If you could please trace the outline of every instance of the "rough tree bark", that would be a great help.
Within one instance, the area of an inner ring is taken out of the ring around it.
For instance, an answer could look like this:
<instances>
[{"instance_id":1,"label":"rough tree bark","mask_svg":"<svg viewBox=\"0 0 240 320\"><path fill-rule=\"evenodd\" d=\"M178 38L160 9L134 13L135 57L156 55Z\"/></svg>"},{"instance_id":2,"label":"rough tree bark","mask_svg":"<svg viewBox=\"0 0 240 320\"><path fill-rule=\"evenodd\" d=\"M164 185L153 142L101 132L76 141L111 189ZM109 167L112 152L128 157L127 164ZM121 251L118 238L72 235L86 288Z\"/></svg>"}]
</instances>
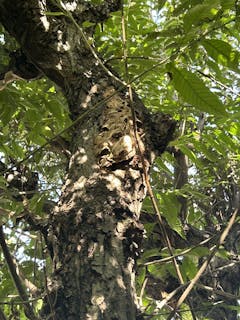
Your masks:
<instances>
[{"instance_id":1,"label":"rough tree bark","mask_svg":"<svg viewBox=\"0 0 240 320\"><path fill-rule=\"evenodd\" d=\"M127 89L103 68L84 40L79 29L70 18L64 15L54 16L45 13L60 11L56 1L40 0L20 0L16 1L0 0L0 19L4 27L19 43L21 50L20 58L15 66L14 72L23 78L29 79L43 74L56 83L62 90L68 102L70 114L73 120L81 117L72 130L70 148L71 153L61 197L57 207L49 218L48 246L51 250L54 268L49 289L50 293L41 312L41 319L94 319L129 320L138 318L134 278L134 263L140 249L143 229L139 221L141 205L146 193L146 188L143 176L143 159L146 170L150 169L154 157L161 154L172 137L175 122L165 115L160 115L155 121L135 93L133 107L135 111L137 128L134 129L133 113ZM111 12L121 9L121 1L103 1L101 5L92 5L90 1L73 0L69 1L63 0L61 4L63 10L69 11L80 26L84 21L101 22L108 18ZM87 36L91 36L93 29L84 30ZM142 154L139 154L139 146Z\"/></svg>"}]
</instances>

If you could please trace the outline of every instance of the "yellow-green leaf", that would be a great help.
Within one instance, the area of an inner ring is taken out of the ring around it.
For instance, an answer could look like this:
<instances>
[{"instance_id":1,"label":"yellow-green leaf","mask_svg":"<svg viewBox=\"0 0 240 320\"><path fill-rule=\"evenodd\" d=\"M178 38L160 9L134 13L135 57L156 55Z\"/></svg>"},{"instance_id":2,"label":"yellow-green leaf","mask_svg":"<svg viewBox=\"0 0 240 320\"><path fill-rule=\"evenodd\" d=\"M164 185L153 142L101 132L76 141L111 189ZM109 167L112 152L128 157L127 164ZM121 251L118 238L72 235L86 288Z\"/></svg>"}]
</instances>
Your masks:
<instances>
[{"instance_id":1,"label":"yellow-green leaf","mask_svg":"<svg viewBox=\"0 0 240 320\"><path fill-rule=\"evenodd\" d=\"M220 116L226 116L227 114L225 108L223 104L220 100L217 95L210 91L210 90L201 79L196 76L196 75L185 69L178 69L172 65L170 65L168 70L172 73L173 83L175 88L186 102L190 103L194 107L202 111Z\"/></svg>"}]
</instances>

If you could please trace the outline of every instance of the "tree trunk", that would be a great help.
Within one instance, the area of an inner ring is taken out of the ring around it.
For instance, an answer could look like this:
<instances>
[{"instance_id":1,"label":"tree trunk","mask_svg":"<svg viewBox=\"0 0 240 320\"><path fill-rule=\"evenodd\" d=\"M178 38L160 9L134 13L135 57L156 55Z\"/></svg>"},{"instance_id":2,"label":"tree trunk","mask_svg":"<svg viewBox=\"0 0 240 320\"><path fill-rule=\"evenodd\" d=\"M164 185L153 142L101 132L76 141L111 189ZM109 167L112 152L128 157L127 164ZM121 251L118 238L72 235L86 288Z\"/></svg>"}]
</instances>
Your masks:
<instances>
[{"instance_id":1,"label":"tree trunk","mask_svg":"<svg viewBox=\"0 0 240 320\"><path fill-rule=\"evenodd\" d=\"M142 166L136 151L131 117L131 111L124 92L119 94L106 80L100 79L94 86L95 93L87 97L94 105L96 100L102 100L113 93L117 93L100 108L93 111L78 127L72 141L72 156L70 160L68 172L58 209L54 213L51 219L53 247L54 253L54 291L58 292L54 307L58 319L77 319L80 314L80 319L136 319L136 299L134 287L134 261L139 249L142 236L142 227L138 222L142 200L145 195L146 191L142 176ZM149 151L145 156L146 164L149 168ZM139 135L143 134L143 129L139 130Z\"/></svg>"},{"instance_id":2,"label":"tree trunk","mask_svg":"<svg viewBox=\"0 0 240 320\"><path fill-rule=\"evenodd\" d=\"M59 11L50 1L40 2L36 0L26 1L20 0L14 3L8 0L0 0L0 19L7 31L18 40L24 56L35 70L39 70L61 87L68 101L70 114L76 125L71 129L70 158L61 197L58 206L49 218L48 247L52 247L53 273L49 289L50 294L46 298L41 314L42 319L67 320L84 319L129 320L140 318L137 314L137 302L135 288L135 261L140 251L143 229L139 221L141 205L146 193L146 187L144 179L144 170L148 172L155 156L163 152L174 131L174 123L168 116L162 115L154 120L135 93L131 102L127 87L122 86L111 73L104 69L85 41L75 24L65 16L48 16L44 12ZM104 21L110 12L120 8L120 1L106 1L98 6L92 6L86 1L71 2L77 6L72 9L76 20L80 24L85 21ZM67 9L67 1L63 1Z\"/></svg>"}]
</instances>

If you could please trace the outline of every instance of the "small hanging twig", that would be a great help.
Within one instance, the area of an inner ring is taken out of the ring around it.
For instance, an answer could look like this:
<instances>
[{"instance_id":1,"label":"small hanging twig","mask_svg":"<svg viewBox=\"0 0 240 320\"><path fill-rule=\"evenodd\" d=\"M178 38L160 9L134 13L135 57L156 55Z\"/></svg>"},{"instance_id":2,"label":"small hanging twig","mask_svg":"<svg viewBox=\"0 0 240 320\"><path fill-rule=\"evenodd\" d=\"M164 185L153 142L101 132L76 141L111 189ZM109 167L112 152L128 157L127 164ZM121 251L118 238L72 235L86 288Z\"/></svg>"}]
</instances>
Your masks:
<instances>
[{"instance_id":1,"label":"small hanging twig","mask_svg":"<svg viewBox=\"0 0 240 320\"><path fill-rule=\"evenodd\" d=\"M195 276L190 282L189 284L180 297L176 304L174 309L171 313L167 319L167 320L171 320L174 316L176 313L178 309L185 300L193 288L196 284L207 268L212 259L216 254L219 248L224 242L226 238L236 219L239 210L237 207L233 213L233 214L228 224L222 233L217 244L211 249L211 253L210 254L206 260L202 265L199 270Z\"/></svg>"},{"instance_id":2,"label":"small hanging twig","mask_svg":"<svg viewBox=\"0 0 240 320\"><path fill-rule=\"evenodd\" d=\"M0 226L0 245L2 249L4 257L8 266L9 271L13 280L15 286L22 301L24 301L23 307L25 312L25 315L31 320L38 320L40 319L36 316L34 311L29 301L29 299L25 289L22 283L20 278L17 273L17 268L11 255L6 242L5 237L2 226Z\"/></svg>"}]
</instances>

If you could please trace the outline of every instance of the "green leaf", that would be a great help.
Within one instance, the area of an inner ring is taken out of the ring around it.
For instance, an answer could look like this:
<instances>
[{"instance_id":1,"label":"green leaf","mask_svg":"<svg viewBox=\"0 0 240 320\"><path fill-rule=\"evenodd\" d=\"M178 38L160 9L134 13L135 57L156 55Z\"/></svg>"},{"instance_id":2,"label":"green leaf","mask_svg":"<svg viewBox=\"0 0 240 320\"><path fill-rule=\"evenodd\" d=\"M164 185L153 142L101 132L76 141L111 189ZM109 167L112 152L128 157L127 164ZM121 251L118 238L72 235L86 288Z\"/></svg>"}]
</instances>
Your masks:
<instances>
[{"instance_id":1,"label":"green leaf","mask_svg":"<svg viewBox=\"0 0 240 320\"><path fill-rule=\"evenodd\" d=\"M213 60L211 59L207 59L206 62L207 65L210 69L211 70L215 73L215 77L224 84L225 83L227 79L224 77L222 72L220 68L220 65Z\"/></svg>"},{"instance_id":2,"label":"green leaf","mask_svg":"<svg viewBox=\"0 0 240 320\"><path fill-rule=\"evenodd\" d=\"M189 159L199 167L203 166L202 165L201 161L200 161L195 153L186 145L181 141L180 142L176 140L176 142L174 142L174 145L178 147L184 154L188 156Z\"/></svg>"},{"instance_id":3,"label":"green leaf","mask_svg":"<svg viewBox=\"0 0 240 320\"><path fill-rule=\"evenodd\" d=\"M217 256L222 258L223 259L229 260L227 259L229 259L229 255L227 251L226 251L224 247L220 247L217 252L216 255Z\"/></svg>"},{"instance_id":4,"label":"green leaf","mask_svg":"<svg viewBox=\"0 0 240 320\"><path fill-rule=\"evenodd\" d=\"M234 7L236 0L221 0L221 5L223 10L232 9L234 9Z\"/></svg>"},{"instance_id":5,"label":"green leaf","mask_svg":"<svg viewBox=\"0 0 240 320\"><path fill-rule=\"evenodd\" d=\"M194 255L196 255L198 257L203 257L209 255L209 249L206 247L198 247L194 248L192 251L191 249L191 254Z\"/></svg>"},{"instance_id":6,"label":"green leaf","mask_svg":"<svg viewBox=\"0 0 240 320\"><path fill-rule=\"evenodd\" d=\"M185 274L186 279L192 279L196 274L198 270L197 267L196 262L197 264L197 257L192 256L188 255L190 256L185 256L182 262L181 267L181 271L182 269L184 276Z\"/></svg>"},{"instance_id":7,"label":"green leaf","mask_svg":"<svg viewBox=\"0 0 240 320\"><path fill-rule=\"evenodd\" d=\"M230 44L224 41L216 39L207 39L201 42L204 47L209 55L211 57L218 63L229 67L237 71L238 71L239 61L239 53L232 48Z\"/></svg>"},{"instance_id":8,"label":"green leaf","mask_svg":"<svg viewBox=\"0 0 240 320\"><path fill-rule=\"evenodd\" d=\"M87 27L91 27L95 25L95 23L88 21L84 21L82 25L82 27L89 28Z\"/></svg>"},{"instance_id":9,"label":"green leaf","mask_svg":"<svg viewBox=\"0 0 240 320\"><path fill-rule=\"evenodd\" d=\"M220 116L226 116L227 114L225 110L224 106L217 96L217 95L210 91L206 86L203 81L194 74L189 71L185 69L178 69L171 65L169 65L169 70L172 74L173 82L175 89L180 93L184 100L199 110L202 111Z\"/></svg>"},{"instance_id":10,"label":"green leaf","mask_svg":"<svg viewBox=\"0 0 240 320\"><path fill-rule=\"evenodd\" d=\"M198 3L202 1L200 0L201 1L197 0L184 0L179 2L181 3L175 8L174 9L172 13L173 16L177 16L180 15L180 14L185 12L194 6L200 4Z\"/></svg>"},{"instance_id":11,"label":"green leaf","mask_svg":"<svg viewBox=\"0 0 240 320\"><path fill-rule=\"evenodd\" d=\"M161 265L157 264L152 264L148 266L148 272L149 272L154 275L157 276L159 276L160 273L162 276L162 271L164 271L164 269Z\"/></svg>"},{"instance_id":12,"label":"green leaf","mask_svg":"<svg viewBox=\"0 0 240 320\"><path fill-rule=\"evenodd\" d=\"M216 7L216 1L212 1L212 3L208 4L198 4L188 11L184 17L184 28L186 32L190 31L190 30L193 25L197 25L202 21L207 18L209 19L213 18L216 13L217 12L214 12L213 8Z\"/></svg>"},{"instance_id":13,"label":"green leaf","mask_svg":"<svg viewBox=\"0 0 240 320\"><path fill-rule=\"evenodd\" d=\"M184 236L180 220L179 221L178 215L180 208L180 204L175 194L171 192L166 192L168 193L162 194L161 193L160 199L160 207L164 216L167 220L172 229L182 236Z\"/></svg>"},{"instance_id":14,"label":"green leaf","mask_svg":"<svg viewBox=\"0 0 240 320\"><path fill-rule=\"evenodd\" d=\"M137 280L140 285L142 285L145 279L146 275L146 267L141 267L139 268L138 269L138 275Z\"/></svg>"},{"instance_id":15,"label":"green leaf","mask_svg":"<svg viewBox=\"0 0 240 320\"><path fill-rule=\"evenodd\" d=\"M193 318L190 308L189 310L189 306L186 304L182 304L180 308L181 312L181 320L193 320Z\"/></svg>"},{"instance_id":16,"label":"green leaf","mask_svg":"<svg viewBox=\"0 0 240 320\"><path fill-rule=\"evenodd\" d=\"M230 56L231 53L232 49L232 48L230 44L224 41L216 39L207 39L203 41L202 42L203 46L204 46L208 53L212 58L218 62L219 56L222 56L229 60Z\"/></svg>"},{"instance_id":17,"label":"green leaf","mask_svg":"<svg viewBox=\"0 0 240 320\"><path fill-rule=\"evenodd\" d=\"M208 149L205 144L201 141L194 140L193 143L195 148L202 153L203 153L203 154L206 158L212 162L216 162L218 159L217 154L213 152L212 151L209 147Z\"/></svg>"},{"instance_id":18,"label":"green leaf","mask_svg":"<svg viewBox=\"0 0 240 320\"><path fill-rule=\"evenodd\" d=\"M161 158L159 158L161 157L157 158L156 163L159 169L163 170L165 172L170 175L172 175L172 174L171 170L167 167Z\"/></svg>"},{"instance_id":19,"label":"green leaf","mask_svg":"<svg viewBox=\"0 0 240 320\"><path fill-rule=\"evenodd\" d=\"M141 258L144 260L148 260L148 258L156 257L160 257L161 255L160 249L158 248L152 248L154 249L150 249L146 251L143 253Z\"/></svg>"},{"instance_id":20,"label":"green leaf","mask_svg":"<svg viewBox=\"0 0 240 320\"><path fill-rule=\"evenodd\" d=\"M6 179L2 176L0 176L0 189L5 190L7 190L7 183Z\"/></svg>"},{"instance_id":21,"label":"green leaf","mask_svg":"<svg viewBox=\"0 0 240 320\"><path fill-rule=\"evenodd\" d=\"M157 7L158 10L162 9L163 5L164 6L166 2L166 0L158 0L157 3L156 7Z\"/></svg>"},{"instance_id":22,"label":"green leaf","mask_svg":"<svg viewBox=\"0 0 240 320\"><path fill-rule=\"evenodd\" d=\"M15 158L20 158L20 159L24 158L25 154L24 149L15 141L13 141L12 144L12 151L15 156Z\"/></svg>"},{"instance_id":23,"label":"green leaf","mask_svg":"<svg viewBox=\"0 0 240 320\"><path fill-rule=\"evenodd\" d=\"M104 2L103 0L91 0L91 2L98 5Z\"/></svg>"},{"instance_id":24,"label":"green leaf","mask_svg":"<svg viewBox=\"0 0 240 320\"><path fill-rule=\"evenodd\" d=\"M204 138L206 142L207 145L213 149L214 149L221 154L221 155L226 156L227 152L226 147L223 143L220 143L219 139L216 138L216 136L207 135L205 136L204 137Z\"/></svg>"},{"instance_id":25,"label":"green leaf","mask_svg":"<svg viewBox=\"0 0 240 320\"><path fill-rule=\"evenodd\" d=\"M50 12L46 11L43 13L47 16L61 16L65 15L64 12Z\"/></svg>"}]
</instances>

